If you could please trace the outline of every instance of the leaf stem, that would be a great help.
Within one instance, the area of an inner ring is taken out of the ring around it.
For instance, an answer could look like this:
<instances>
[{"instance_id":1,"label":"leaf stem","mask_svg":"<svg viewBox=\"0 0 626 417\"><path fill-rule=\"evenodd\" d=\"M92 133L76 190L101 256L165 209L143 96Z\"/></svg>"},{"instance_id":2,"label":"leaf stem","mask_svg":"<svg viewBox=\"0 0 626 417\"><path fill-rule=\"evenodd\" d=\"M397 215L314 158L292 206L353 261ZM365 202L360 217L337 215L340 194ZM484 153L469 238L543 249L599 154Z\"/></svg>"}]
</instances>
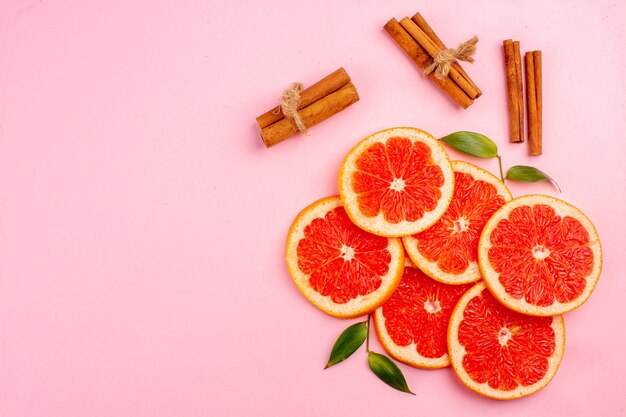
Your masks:
<instances>
[{"instance_id":1,"label":"leaf stem","mask_svg":"<svg viewBox=\"0 0 626 417\"><path fill-rule=\"evenodd\" d=\"M370 332L370 324L371 314L372 313L368 314L367 325L367 329L366 346L366 350L369 354L370 350L369 348Z\"/></svg>"},{"instance_id":2,"label":"leaf stem","mask_svg":"<svg viewBox=\"0 0 626 417\"><path fill-rule=\"evenodd\" d=\"M500 154L496 155L496 156L498 160L499 165L499 169L502 182L504 182L504 178L502 164L502 160Z\"/></svg>"}]
</instances>

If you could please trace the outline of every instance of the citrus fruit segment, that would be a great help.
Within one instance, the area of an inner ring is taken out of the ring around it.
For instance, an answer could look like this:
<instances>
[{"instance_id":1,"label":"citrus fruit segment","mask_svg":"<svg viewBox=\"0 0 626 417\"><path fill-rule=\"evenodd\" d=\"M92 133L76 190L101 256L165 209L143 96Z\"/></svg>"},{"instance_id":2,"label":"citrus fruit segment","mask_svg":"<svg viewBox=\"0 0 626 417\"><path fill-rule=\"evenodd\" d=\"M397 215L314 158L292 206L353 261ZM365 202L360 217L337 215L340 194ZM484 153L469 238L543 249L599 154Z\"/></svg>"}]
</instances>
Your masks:
<instances>
[{"instance_id":1,"label":"citrus fruit segment","mask_svg":"<svg viewBox=\"0 0 626 417\"><path fill-rule=\"evenodd\" d=\"M551 316L570 311L585 302L591 294L600 275L602 259L600 240L592 223L580 210L557 198L541 195L527 195L513 200L503 206L491 217L485 226L479 242L479 266L487 287L500 302L513 310L530 315Z\"/></svg>"},{"instance_id":2,"label":"citrus fruit segment","mask_svg":"<svg viewBox=\"0 0 626 417\"><path fill-rule=\"evenodd\" d=\"M479 238L485 224L495 211L512 198L504 183L490 173L470 163L459 161L452 161L454 173L454 193L450 204L444 214L434 225L422 232L403 238L406 251L413 262L423 271L432 278L443 283L456 284L475 282L481 278L477 260Z\"/></svg>"},{"instance_id":3,"label":"citrus fruit segment","mask_svg":"<svg viewBox=\"0 0 626 417\"><path fill-rule=\"evenodd\" d=\"M454 177L449 159L444 149L437 140L427 133L415 128L392 128L375 133L362 140L348 153L341 166L339 177L339 191L347 213L354 223L361 228L377 235L396 237L410 235L421 231L431 226L442 216L450 202L454 186Z\"/></svg>"},{"instance_id":4,"label":"citrus fruit segment","mask_svg":"<svg viewBox=\"0 0 626 417\"><path fill-rule=\"evenodd\" d=\"M359 316L372 311L389 298L397 286L402 274L404 263L404 251L400 239L380 237L359 229L351 222L342 205L339 196L322 199L305 208L295 219L288 234L286 249L286 259L289 272L298 288L309 301L321 310L335 317L349 318Z\"/></svg>"},{"instance_id":5,"label":"citrus fruit segment","mask_svg":"<svg viewBox=\"0 0 626 417\"><path fill-rule=\"evenodd\" d=\"M508 309L500 304L485 287L484 282L480 282L463 295L451 315L448 333L448 346L452 367L462 383L479 394L496 399L514 399L531 394L545 387L554 376L562 359L565 342L565 330L562 316L546 317L534 317L521 314Z\"/></svg>"},{"instance_id":6,"label":"citrus fruit segment","mask_svg":"<svg viewBox=\"0 0 626 417\"><path fill-rule=\"evenodd\" d=\"M390 298L374 312L374 324L378 338L385 350L393 357L400 361L419 368L434 369L448 367L450 363L447 351L446 337L450 315L458 300L470 286L466 285L448 285L433 280L409 262L407 262L399 286Z\"/></svg>"}]
</instances>

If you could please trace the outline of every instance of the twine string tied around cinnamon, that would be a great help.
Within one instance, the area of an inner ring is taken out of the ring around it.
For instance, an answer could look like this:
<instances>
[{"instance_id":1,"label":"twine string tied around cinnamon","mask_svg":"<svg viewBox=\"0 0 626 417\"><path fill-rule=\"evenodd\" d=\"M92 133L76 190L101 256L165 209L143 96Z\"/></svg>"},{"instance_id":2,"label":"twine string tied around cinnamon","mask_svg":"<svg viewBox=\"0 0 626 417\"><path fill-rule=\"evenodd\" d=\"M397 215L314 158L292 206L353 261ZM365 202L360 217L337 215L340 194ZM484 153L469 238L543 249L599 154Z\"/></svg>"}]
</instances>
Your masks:
<instances>
[{"instance_id":1,"label":"twine string tied around cinnamon","mask_svg":"<svg viewBox=\"0 0 626 417\"><path fill-rule=\"evenodd\" d=\"M423 74L427 75L434 71L437 78L441 80L445 78L449 73L451 64L456 60L466 61L471 63L475 61L473 57L476 51L476 44L479 40L475 35L472 38L462 43L455 49L450 48L442 50L435 56L431 64L426 67Z\"/></svg>"},{"instance_id":2,"label":"twine string tied around cinnamon","mask_svg":"<svg viewBox=\"0 0 626 417\"><path fill-rule=\"evenodd\" d=\"M300 93L304 88L302 83L294 82L291 86L284 91L280 101L280 108L285 117L293 120L299 131L307 135L308 135L308 129L303 121L299 111L300 99Z\"/></svg>"}]
</instances>

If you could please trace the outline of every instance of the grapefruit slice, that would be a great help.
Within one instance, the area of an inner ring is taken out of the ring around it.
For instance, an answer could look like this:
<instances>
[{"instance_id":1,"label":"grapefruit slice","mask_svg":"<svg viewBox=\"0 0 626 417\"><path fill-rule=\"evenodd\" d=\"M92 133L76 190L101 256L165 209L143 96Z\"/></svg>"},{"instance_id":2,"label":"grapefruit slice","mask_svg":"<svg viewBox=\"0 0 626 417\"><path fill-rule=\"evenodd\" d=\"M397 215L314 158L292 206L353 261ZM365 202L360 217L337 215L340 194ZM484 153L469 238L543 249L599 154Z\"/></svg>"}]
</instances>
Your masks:
<instances>
[{"instance_id":1,"label":"grapefruit slice","mask_svg":"<svg viewBox=\"0 0 626 417\"><path fill-rule=\"evenodd\" d=\"M579 306L589 298L597 282L601 271L602 255L599 237L592 223L580 210L557 198L541 195L527 195L513 200L501 207L486 224L479 242L479 266L487 287L502 304L516 311L530 315L549 316L565 313Z\"/></svg>"},{"instance_id":2,"label":"grapefruit slice","mask_svg":"<svg viewBox=\"0 0 626 417\"><path fill-rule=\"evenodd\" d=\"M451 203L442 217L431 227L420 233L402 238L410 259L423 271L433 279L447 284L462 284L478 281L481 277L477 261L479 237L485 224L495 211L512 198L504 183L490 173L470 163L459 161L452 161L455 187Z\"/></svg>"},{"instance_id":3,"label":"grapefruit slice","mask_svg":"<svg viewBox=\"0 0 626 417\"><path fill-rule=\"evenodd\" d=\"M402 278L398 287L389 300L376 310L373 316L376 333L381 344L390 355L400 361L418 368L429 369L435 369L447 367L450 363L447 351L446 337L450 315L459 298L469 289L471 285L448 285L432 280L411 263L407 261Z\"/></svg>"},{"instance_id":4,"label":"grapefruit slice","mask_svg":"<svg viewBox=\"0 0 626 417\"><path fill-rule=\"evenodd\" d=\"M375 133L362 140L348 153L341 166L339 177L339 192L348 215L357 226L376 235L394 237L405 236L417 233L431 226L443 215L451 200L454 186L454 177L449 159L443 147L430 134L415 128L392 128Z\"/></svg>"},{"instance_id":5,"label":"grapefruit slice","mask_svg":"<svg viewBox=\"0 0 626 417\"><path fill-rule=\"evenodd\" d=\"M400 239L376 236L360 229L351 222L344 209L338 196L318 200L304 209L295 219L288 234L286 249L286 258L288 270L296 285L305 297L319 309L333 316L343 318L352 318L371 312L389 298L397 286L402 274L404 263L404 251Z\"/></svg>"},{"instance_id":6,"label":"grapefruit slice","mask_svg":"<svg viewBox=\"0 0 626 417\"><path fill-rule=\"evenodd\" d=\"M554 376L562 359L565 342L565 330L562 316L546 317L532 317L515 312L504 307L489 292L481 281L463 295L451 315L448 334L448 346L452 367L462 383L472 390L485 396L497 399L514 399L531 394L545 387Z\"/></svg>"}]
</instances>

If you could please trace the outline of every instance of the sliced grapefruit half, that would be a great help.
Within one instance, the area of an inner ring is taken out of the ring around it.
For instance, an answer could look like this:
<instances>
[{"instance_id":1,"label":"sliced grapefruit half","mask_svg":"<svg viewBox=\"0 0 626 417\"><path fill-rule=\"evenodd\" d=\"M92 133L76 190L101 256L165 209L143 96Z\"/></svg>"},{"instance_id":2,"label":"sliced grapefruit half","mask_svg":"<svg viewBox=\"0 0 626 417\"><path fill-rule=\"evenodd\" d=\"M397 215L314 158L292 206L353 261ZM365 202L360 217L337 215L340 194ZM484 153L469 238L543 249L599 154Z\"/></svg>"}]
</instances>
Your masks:
<instances>
[{"instance_id":1,"label":"sliced grapefruit half","mask_svg":"<svg viewBox=\"0 0 626 417\"><path fill-rule=\"evenodd\" d=\"M377 235L394 237L405 236L417 233L431 226L443 215L451 200L454 186L454 177L449 159L442 145L429 134L419 129L406 127L388 129L370 135L357 144L348 154L342 163L339 175L339 191L347 213L354 223L363 229Z\"/></svg>"},{"instance_id":2,"label":"sliced grapefruit half","mask_svg":"<svg viewBox=\"0 0 626 417\"><path fill-rule=\"evenodd\" d=\"M333 316L343 318L352 318L371 312L389 298L398 285L404 266L404 250L400 239L380 237L362 230L353 224L347 215L338 196L318 200L304 209L295 219L288 234L286 249L286 258L288 270L296 285L305 297L319 309Z\"/></svg>"},{"instance_id":3,"label":"sliced grapefruit half","mask_svg":"<svg viewBox=\"0 0 626 417\"><path fill-rule=\"evenodd\" d=\"M446 338L449 320L452 310L462 295L469 289L472 285L447 285L434 280L429 277L407 260L403 275L398 287L389 300L376 310L373 316L376 333L381 344L390 355L400 361L418 368L429 369L436 369L451 366L447 350Z\"/></svg>"},{"instance_id":4,"label":"sliced grapefruit half","mask_svg":"<svg viewBox=\"0 0 626 417\"><path fill-rule=\"evenodd\" d=\"M514 312L501 305L486 288L483 282L480 282L463 295L451 315L448 333L448 348L453 369L463 384L479 394L496 399L513 399L529 395L545 387L555 375L563 356L565 341L565 329L562 316L546 317L534 317Z\"/></svg>"},{"instance_id":5,"label":"sliced grapefruit half","mask_svg":"<svg viewBox=\"0 0 626 417\"><path fill-rule=\"evenodd\" d=\"M578 307L588 299L596 285L601 272L602 254L599 237L592 223L579 209L557 198L541 195L528 195L514 199L500 208L488 221L482 233L479 243L479 266L487 287L502 304L521 313L540 316L551 316L564 313Z\"/></svg>"},{"instance_id":6,"label":"sliced grapefruit half","mask_svg":"<svg viewBox=\"0 0 626 417\"><path fill-rule=\"evenodd\" d=\"M455 183L454 193L449 207L440 219L431 227L417 234L402 238L410 259L423 271L433 279L447 284L461 284L474 282L481 279L477 259L479 238L485 224L492 214L506 202L511 200L512 196L503 182L490 173L472 164L461 161L452 161Z\"/></svg>"}]
</instances>

